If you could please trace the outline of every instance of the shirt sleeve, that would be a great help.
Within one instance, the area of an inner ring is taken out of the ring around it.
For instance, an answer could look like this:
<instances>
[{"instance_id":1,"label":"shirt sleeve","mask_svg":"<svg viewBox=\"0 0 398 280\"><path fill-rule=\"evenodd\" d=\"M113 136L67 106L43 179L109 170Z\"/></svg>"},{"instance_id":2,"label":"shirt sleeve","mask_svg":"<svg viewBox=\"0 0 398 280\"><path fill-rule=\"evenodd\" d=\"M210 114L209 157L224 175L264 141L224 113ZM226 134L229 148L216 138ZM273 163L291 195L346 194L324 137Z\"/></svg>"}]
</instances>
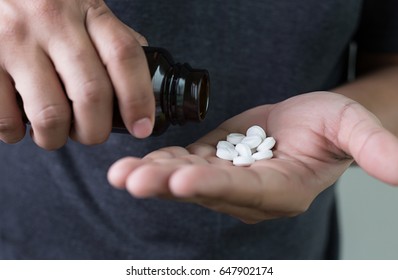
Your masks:
<instances>
[{"instance_id":1,"label":"shirt sleeve","mask_svg":"<svg viewBox=\"0 0 398 280\"><path fill-rule=\"evenodd\" d=\"M362 12L357 35L357 43L360 50L371 52L382 52L387 53L394 52L398 52L398 0L364 0Z\"/></svg>"}]
</instances>

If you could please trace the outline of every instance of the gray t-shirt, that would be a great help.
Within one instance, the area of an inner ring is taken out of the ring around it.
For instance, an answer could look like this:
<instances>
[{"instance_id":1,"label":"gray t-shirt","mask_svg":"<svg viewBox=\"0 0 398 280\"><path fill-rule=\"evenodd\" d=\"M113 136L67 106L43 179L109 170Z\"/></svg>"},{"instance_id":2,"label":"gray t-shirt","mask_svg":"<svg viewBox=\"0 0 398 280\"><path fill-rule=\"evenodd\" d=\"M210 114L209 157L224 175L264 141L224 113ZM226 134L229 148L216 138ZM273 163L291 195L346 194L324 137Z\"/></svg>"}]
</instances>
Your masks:
<instances>
[{"instance_id":1,"label":"gray t-shirt","mask_svg":"<svg viewBox=\"0 0 398 280\"><path fill-rule=\"evenodd\" d=\"M141 156L157 148L172 145L187 145L228 118L256 105L277 102L301 93L318 90L328 90L346 80L348 47L353 38L358 38L360 48L372 51L398 51L397 12L397 1L374 1L363 9L363 2L356 0L301 1L287 0L275 1L205 0L179 1L111 0L106 1L117 16L148 39L151 45L168 48L176 61L189 62L193 67L209 69L212 89L209 112L204 123L170 128L164 135L139 141L128 135L113 134L106 143L93 147L87 147L71 141L62 149L52 152L44 151L34 145L29 137L15 145L0 144L0 259L247 259L314 259L335 258L338 246L334 188L329 188L318 196L306 213L293 218L284 218L248 225L226 215L214 212L197 205L157 199L135 199L125 192L113 189L106 180L107 169L115 160L128 155ZM361 21L365 28L356 35ZM376 11L378 16L367 16ZM361 20L361 11L366 13Z\"/></svg>"}]
</instances>

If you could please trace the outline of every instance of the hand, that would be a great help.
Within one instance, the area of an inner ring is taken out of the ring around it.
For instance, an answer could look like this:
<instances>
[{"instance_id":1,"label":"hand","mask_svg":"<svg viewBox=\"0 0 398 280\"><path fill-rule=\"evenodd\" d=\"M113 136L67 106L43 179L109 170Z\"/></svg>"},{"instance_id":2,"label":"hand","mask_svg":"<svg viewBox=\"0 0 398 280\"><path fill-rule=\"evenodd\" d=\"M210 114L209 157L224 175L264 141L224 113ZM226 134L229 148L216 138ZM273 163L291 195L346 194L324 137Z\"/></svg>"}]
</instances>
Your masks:
<instances>
[{"instance_id":1,"label":"hand","mask_svg":"<svg viewBox=\"0 0 398 280\"><path fill-rule=\"evenodd\" d=\"M0 8L0 140L11 144L23 138L25 130L16 100L17 93L22 98L26 114L32 126L32 137L39 146L48 149L60 148L67 140L69 136L84 144L96 144L105 141L110 134L114 94L116 95L124 122L129 131L137 137L146 137L151 133L154 117L154 100L149 72L145 56L141 46L147 44L145 38L119 21L111 12L103 1L85 0L78 1L52 0L25 1L21 0L1 0Z\"/></svg>"},{"instance_id":2,"label":"hand","mask_svg":"<svg viewBox=\"0 0 398 280\"><path fill-rule=\"evenodd\" d=\"M381 126L376 118L359 104L341 95L332 93L317 92L300 95L276 104L257 107L232 118L213 131L185 149L180 147L169 147L152 152L142 159L134 158L124 158L114 164L108 172L108 179L116 188L126 188L134 197L143 198L157 196L197 203L214 210L234 216L248 223L253 223L272 218L286 216L293 216L306 211L317 195L335 182L354 160L370 174L390 184L398 185L398 140ZM249 167L234 167L230 162L219 159L215 156L215 146L219 140L225 139L226 135L232 132L245 132L247 128L256 124L262 126L277 142L273 159L258 161Z\"/></svg>"}]
</instances>

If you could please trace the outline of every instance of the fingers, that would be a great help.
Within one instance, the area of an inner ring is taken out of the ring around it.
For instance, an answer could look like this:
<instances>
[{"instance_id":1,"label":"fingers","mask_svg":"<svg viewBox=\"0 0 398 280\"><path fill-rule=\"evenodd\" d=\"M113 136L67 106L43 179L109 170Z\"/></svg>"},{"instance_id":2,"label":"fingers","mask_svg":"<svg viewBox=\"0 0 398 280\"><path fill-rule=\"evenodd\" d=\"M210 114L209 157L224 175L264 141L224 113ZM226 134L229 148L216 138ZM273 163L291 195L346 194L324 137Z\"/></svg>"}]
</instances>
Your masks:
<instances>
[{"instance_id":1,"label":"fingers","mask_svg":"<svg viewBox=\"0 0 398 280\"><path fill-rule=\"evenodd\" d=\"M296 215L305 211L319 191L309 188L304 192L301 184L297 184L298 180L294 175L286 176L281 172L269 167L262 167L257 170L252 168L222 167L217 167L213 166L191 167L187 167L174 174L170 179L170 190L176 197L197 197L206 198L214 200L238 207L261 210L265 217L269 218L275 213L286 216Z\"/></svg>"},{"instance_id":2,"label":"fingers","mask_svg":"<svg viewBox=\"0 0 398 280\"><path fill-rule=\"evenodd\" d=\"M48 57L38 48L32 48L28 54L25 54L25 59L16 61L8 66L7 68L15 83L15 87L22 97L26 114L32 125L32 136L37 145L46 149L56 149L64 145L69 135L71 112L66 98L57 76ZM15 99L13 105L9 103L11 110L15 110Z\"/></svg>"},{"instance_id":3,"label":"fingers","mask_svg":"<svg viewBox=\"0 0 398 280\"><path fill-rule=\"evenodd\" d=\"M120 160L119 160L112 165L108 171L107 176L108 180L114 187L122 189L125 188L128 176L137 168L143 164L142 160L140 159L129 157L127 157Z\"/></svg>"},{"instance_id":4,"label":"fingers","mask_svg":"<svg viewBox=\"0 0 398 280\"><path fill-rule=\"evenodd\" d=\"M145 165L138 168L127 177L126 184L126 188L128 192L138 198L144 198L156 196L163 196L169 194L168 182L171 175L175 171L176 167L170 164L166 165L156 165L152 164L150 165Z\"/></svg>"},{"instance_id":5,"label":"fingers","mask_svg":"<svg viewBox=\"0 0 398 280\"><path fill-rule=\"evenodd\" d=\"M4 72L0 70L0 140L6 143L15 143L22 139L25 133L25 129L24 125L22 121L22 117L17 105L16 100L16 95L14 87L11 82L10 77Z\"/></svg>"},{"instance_id":6,"label":"fingers","mask_svg":"<svg viewBox=\"0 0 398 280\"><path fill-rule=\"evenodd\" d=\"M200 157L188 154L185 149L172 148L164 151L157 151L148 155L148 156L143 159L131 158L125 158L118 161L112 165L108 172L108 179L111 184L117 188L125 188L133 195L137 197L144 197L157 196L169 194L168 183L170 177L180 168L182 168L187 165L206 165L207 161ZM179 157L175 157L175 155L179 155Z\"/></svg>"},{"instance_id":7,"label":"fingers","mask_svg":"<svg viewBox=\"0 0 398 280\"><path fill-rule=\"evenodd\" d=\"M92 9L87 12L87 29L96 48L107 70L116 94L121 115L128 130L135 136L139 138L144 138L151 134L154 121L155 100L152 88L151 79L146 58L140 43L146 44L146 40L142 36L123 25L117 18L113 16L106 6L96 9Z\"/></svg>"},{"instance_id":8,"label":"fingers","mask_svg":"<svg viewBox=\"0 0 398 280\"><path fill-rule=\"evenodd\" d=\"M276 169L264 166L253 169L210 165L203 158L191 155L177 158L172 158L164 152L160 152L158 160L150 159L143 160L131 158L123 159L115 163L109 171L108 176L110 183L119 188L126 187L127 191L135 197L141 198L167 196L186 201L195 202L214 210L232 215L250 223L281 216L291 216L299 214L305 211L319 192L319 187L312 184L304 185L296 183L301 180L292 174L288 176Z\"/></svg>"},{"instance_id":9,"label":"fingers","mask_svg":"<svg viewBox=\"0 0 398 280\"><path fill-rule=\"evenodd\" d=\"M249 195L245 195L247 188L243 188L243 192L236 189L236 185L228 180L223 182L219 181L222 185L213 185L207 183L213 178L223 177L217 170L214 174L209 174L208 169L215 170L215 167L210 167L197 157L189 156L185 158L172 158L172 155L164 151L161 151L155 154L161 157L154 161L148 159L126 158L118 161L111 167L108 173L108 179L111 184L118 188L126 188L128 192L137 198L158 197L166 197L187 202L197 203L212 210L233 216L241 220L246 223L253 223L282 216L288 216L297 214L297 212L284 209L278 212L274 208L276 203L269 203L268 207L256 208L256 202L260 198L258 193L253 193ZM243 186L250 187L250 180ZM198 165L203 166L203 171L197 168ZM243 201L248 198L252 202ZM186 168L187 164L193 168ZM278 208L282 208L280 204Z\"/></svg>"},{"instance_id":10,"label":"fingers","mask_svg":"<svg viewBox=\"0 0 398 280\"><path fill-rule=\"evenodd\" d=\"M151 135L154 118L155 102L147 62L141 45L147 45L145 38L116 19L103 1L75 1L67 2L43 0L35 5L25 5L18 2L8 1L1 5L6 7L4 14L2 9L0 37L4 40L0 48L1 70L5 73L0 73L0 139L8 143L20 140L23 133L23 126L15 101L14 86L22 98L27 116L32 125L32 135L35 142L40 146L47 149L56 149L66 143L68 136L84 144L96 144L104 142L111 132L113 101L116 94L123 120L131 133L140 138Z\"/></svg>"},{"instance_id":11,"label":"fingers","mask_svg":"<svg viewBox=\"0 0 398 280\"><path fill-rule=\"evenodd\" d=\"M81 23L78 22L69 24L65 29L62 38L52 37L48 49L49 56L51 57L65 88L66 93L73 105L73 124L71 132L71 137L77 141L86 144L96 144L104 142L108 137L111 131L112 125L113 95L112 86L103 64L97 54L84 27Z\"/></svg>"}]
</instances>

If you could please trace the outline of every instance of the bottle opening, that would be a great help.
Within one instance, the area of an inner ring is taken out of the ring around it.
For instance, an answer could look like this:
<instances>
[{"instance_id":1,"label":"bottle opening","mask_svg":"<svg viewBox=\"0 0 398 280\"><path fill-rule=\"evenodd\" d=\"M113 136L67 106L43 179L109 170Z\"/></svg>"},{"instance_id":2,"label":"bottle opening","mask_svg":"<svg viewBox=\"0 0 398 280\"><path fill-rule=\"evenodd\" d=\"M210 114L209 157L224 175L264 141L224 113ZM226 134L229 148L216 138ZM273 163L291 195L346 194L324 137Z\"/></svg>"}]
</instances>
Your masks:
<instances>
[{"instance_id":1,"label":"bottle opening","mask_svg":"<svg viewBox=\"0 0 398 280\"><path fill-rule=\"evenodd\" d=\"M209 97L210 87L209 76L207 72L200 80L200 82L198 85L198 113L199 113L198 117L200 121L204 120L208 110L209 102Z\"/></svg>"}]
</instances>

